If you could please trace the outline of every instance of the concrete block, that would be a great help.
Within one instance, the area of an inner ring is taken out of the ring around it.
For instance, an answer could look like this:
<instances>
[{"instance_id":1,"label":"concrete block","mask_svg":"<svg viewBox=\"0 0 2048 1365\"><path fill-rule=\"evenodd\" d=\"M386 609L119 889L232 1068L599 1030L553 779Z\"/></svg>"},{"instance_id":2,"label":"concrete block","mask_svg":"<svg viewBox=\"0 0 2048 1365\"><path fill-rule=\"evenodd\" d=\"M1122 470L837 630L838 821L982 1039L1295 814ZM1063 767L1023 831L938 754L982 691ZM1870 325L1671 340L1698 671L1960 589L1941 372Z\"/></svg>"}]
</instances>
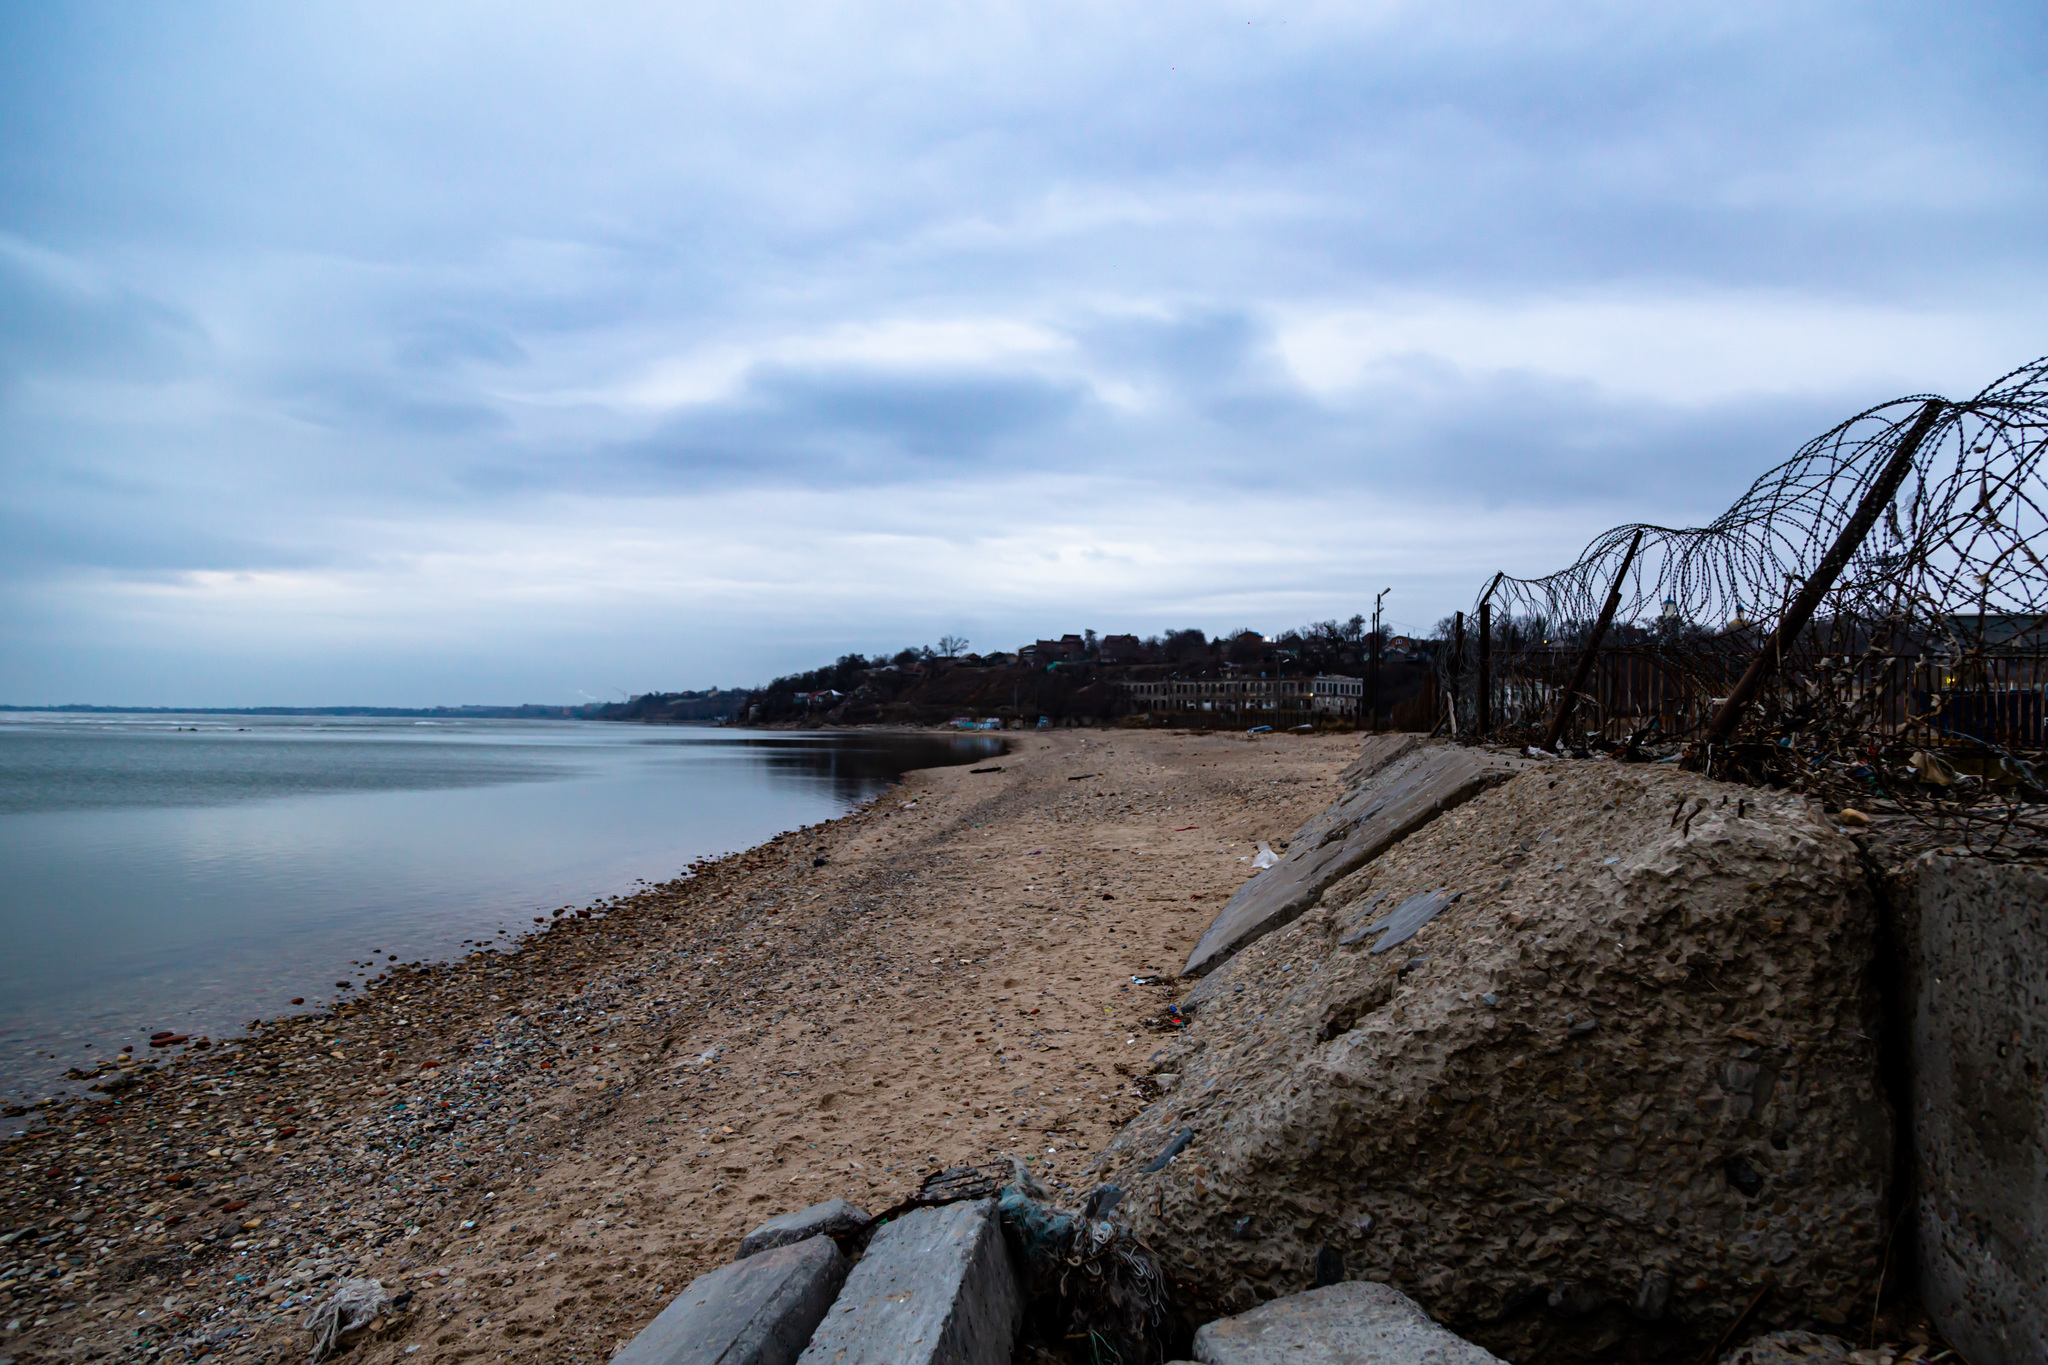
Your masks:
<instances>
[{"instance_id":1,"label":"concrete block","mask_svg":"<svg viewBox=\"0 0 2048 1365\"><path fill-rule=\"evenodd\" d=\"M740 1259L770 1248L790 1244L818 1236L837 1236L858 1231L872 1220L866 1212L842 1199L835 1198L803 1209L771 1218L744 1236L737 1251Z\"/></svg>"},{"instance_id":2,"label":"concrete block","mask_svg":"<svg viewBox=\"0 0 2048 1365\"><path fill-rule=\"evenodd\" d=\"M976 1200L914 1211L879 1228L802 1357L800 1365L1008 1365L1023 1312L1022 1282L1002 1236L994 1200Z\"/></svg>"},{"instance_id":3,"label":"concrete block","mask_svg":"<svg viewBox=\"0 0 2048 1365\"><path fill-rule=\"evenodd\" d=\"M797 1360L847 1278L848 1264L830 1238L817 1237L783 1247L772 1248L699 1277L611 1361L611 1365L789 1365Z\"/></svg>"},{"instance_id":4,"label":"concrete block","mask_svg":"<svg viewBox=\"0 0 2048 1365\"><path fill-rule=\"evenodd\" d=\"M2027 866L1930 854L1909 863L1894 887L1911 1009L1911 1121L1918 1172L1916 1225L1922 1301L1942 1333L1972 1365L2033 1365L2048 1356L2048 1081L2048 875Z\"/></svg>"},{"instance_id":5,"label":"concrete block","mask_svg":"<svg viewBox=\"0 0 2048 1365\"><path fill-rule=\"evenodd\" d=\"M1194 1360L1204 1365L1502 1365L1498 1358L1437 1325L1410 1299L1387 1285L1353 1280L1275 1300L1239 1315L1211 1322L1198 1330L1194 1339Z\"/></svg>"},{"instance_id":6,"label":"concrete block","mask_svg":"<svg viewBox=\"0 0 2048 1365\"><path fill-rule=\"evenodd\" d=\"M1354 790L1298 832L1280 862L1244 883L1208 927L1181 971L1184 976L1203 976L1257 939L1292 922L1313 905L1325 889L1441 815L1529 766L1529 761L1476 749L1436 744L1413 749L1377 768Z\"/></svg>"}]
</instances>

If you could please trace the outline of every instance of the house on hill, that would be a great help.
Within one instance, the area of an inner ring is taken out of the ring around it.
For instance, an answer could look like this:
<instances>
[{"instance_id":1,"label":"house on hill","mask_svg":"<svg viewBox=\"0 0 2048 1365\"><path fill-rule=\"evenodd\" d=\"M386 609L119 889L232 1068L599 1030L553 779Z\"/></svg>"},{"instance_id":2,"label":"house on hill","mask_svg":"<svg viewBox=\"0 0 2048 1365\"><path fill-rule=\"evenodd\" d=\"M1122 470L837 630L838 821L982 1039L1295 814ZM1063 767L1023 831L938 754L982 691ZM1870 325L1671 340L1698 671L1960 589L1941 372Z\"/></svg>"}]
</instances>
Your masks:
<instances>
[{"instance_id":1,"label":"house on hill","mask_svg":"<svg viewBox=\"0 0 2048 1365\"><path fill-rule=\"evenodd\" d=\"M1042 664L1057 662L1079 662L1085 657L1085 645L1081 635L1068 633L1056 641L1043 639L1038 640L1029 648L1034 661Z\"/></svg>"}]
</instances>

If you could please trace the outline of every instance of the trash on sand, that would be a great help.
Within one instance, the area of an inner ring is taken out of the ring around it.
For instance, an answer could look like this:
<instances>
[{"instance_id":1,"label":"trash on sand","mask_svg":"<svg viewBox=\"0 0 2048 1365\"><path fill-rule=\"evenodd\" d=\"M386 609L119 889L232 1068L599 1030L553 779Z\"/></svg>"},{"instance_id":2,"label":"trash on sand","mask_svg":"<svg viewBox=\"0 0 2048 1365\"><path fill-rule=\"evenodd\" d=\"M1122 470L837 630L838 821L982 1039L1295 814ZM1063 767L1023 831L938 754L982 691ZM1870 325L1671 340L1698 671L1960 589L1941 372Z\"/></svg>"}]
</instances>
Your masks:
<instances>
[{"instance_id":1,"label":"trash on sand","mask_svg":"<svg viewBox=\"0 0 2048 1365\"><path fill-rule=\"evenodd\" d=\"M1273 866L1279 861L1279 857L1271 848L1267 842L1262 840L1257 843L1257 854L1252 859L1252 865L1255 869L1262 870Z\"/></svg>"},{"instance_id":2,"label":"trash on sand","mask_svg":"<svg viewBox=\"0 0 2048 1365\"><path fill-rule=\"evenodd\" d=\"M1196 1131L1191 1127L1186 1127L1181 1129L1158 1155L1143 1168L1146 1174L1154 1173L1165 1168L1193 1139Z\"/></svg>"},{"instance_id":3,"label":"trash on sand","mask_svg":"<svg viewBox=\"0 0 2048 1365\"><path fill-rule=\"evenodd\" d=\"M310 1311L302 1327L316 1337L310 1360L318 1362L332 1350L340 1337L370 1324L391 1301L378 1280L351 1277L343 1281L328 1299Z\"/></svg>"}]
</instances>

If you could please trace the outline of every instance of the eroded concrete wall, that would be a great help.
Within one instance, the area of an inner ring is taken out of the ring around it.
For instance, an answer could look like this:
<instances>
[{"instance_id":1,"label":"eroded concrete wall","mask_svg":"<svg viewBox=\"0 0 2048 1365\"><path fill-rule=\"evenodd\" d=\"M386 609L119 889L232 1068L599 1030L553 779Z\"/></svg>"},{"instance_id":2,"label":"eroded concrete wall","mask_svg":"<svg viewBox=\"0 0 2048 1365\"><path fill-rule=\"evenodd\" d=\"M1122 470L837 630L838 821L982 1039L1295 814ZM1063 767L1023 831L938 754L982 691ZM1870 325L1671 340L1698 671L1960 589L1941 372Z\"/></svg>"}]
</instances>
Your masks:
<instances>
[{"instance_id":1,"label":"eroded concrete wall","mask_svg":"<svg viewBox=\"0 0 2048 1365\"><path fill-rule=\"evenodd\" d=\"M1927 855L1909 864L1896 883L1901 933L1909 960L1906 986L1913 1009L1911 1045L1913 1129L1917 1167L1918 1249L1922 1299L1940 1328L1973 1365L2037 1365L2048 1358L2048 1088L2048 873L1976 858Z\"/></svg>"}]
</instances>

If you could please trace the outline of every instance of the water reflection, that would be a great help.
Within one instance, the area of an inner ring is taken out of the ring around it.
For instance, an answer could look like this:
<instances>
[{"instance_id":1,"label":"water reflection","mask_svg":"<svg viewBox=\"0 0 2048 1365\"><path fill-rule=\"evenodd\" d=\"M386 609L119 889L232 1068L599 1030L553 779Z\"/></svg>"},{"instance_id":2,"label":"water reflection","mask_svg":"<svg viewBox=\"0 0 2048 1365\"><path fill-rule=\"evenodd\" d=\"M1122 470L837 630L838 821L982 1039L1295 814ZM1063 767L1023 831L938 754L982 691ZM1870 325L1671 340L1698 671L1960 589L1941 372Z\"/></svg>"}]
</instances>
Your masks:
<instances>
[{"instance_id":1,"label":"water reflection","mask_svg":"<svg viewBox=\"0 0 2048 1365\"><path fill-rule=\"evenodd\" d=\"M477 942L504 942L554 909L674 876L696 858L752 846L780 831L833 818L913 768L973 762L1001 752L995 735L771 733L567 722L472 722L429 729L382 719L316 723L289 717L181 731L157 716L127 724L97 716L88 724L12 720L0 726L0 928L0 1082L11 1093L158 1028L226 1034L248 1019L288 1012L290 998L330 999L374 949L378 961L455 956Z\"/></svg>"},{"instance_id":2,"label":"water reflection","mask_svg":"<svg viewBox=\"0 0 2048 1365\"><path fill-rule=\"evenodd\" d=\"M1003 752L1003 742L994 736L902 734L856 732L848 734L746 734L670 741L702 750L728 749L748 761L761 764L771 779L793 779L804 786L823 780L838 799L856 803L909 770L977 763Z\"/></svg>"}]
</instances>

